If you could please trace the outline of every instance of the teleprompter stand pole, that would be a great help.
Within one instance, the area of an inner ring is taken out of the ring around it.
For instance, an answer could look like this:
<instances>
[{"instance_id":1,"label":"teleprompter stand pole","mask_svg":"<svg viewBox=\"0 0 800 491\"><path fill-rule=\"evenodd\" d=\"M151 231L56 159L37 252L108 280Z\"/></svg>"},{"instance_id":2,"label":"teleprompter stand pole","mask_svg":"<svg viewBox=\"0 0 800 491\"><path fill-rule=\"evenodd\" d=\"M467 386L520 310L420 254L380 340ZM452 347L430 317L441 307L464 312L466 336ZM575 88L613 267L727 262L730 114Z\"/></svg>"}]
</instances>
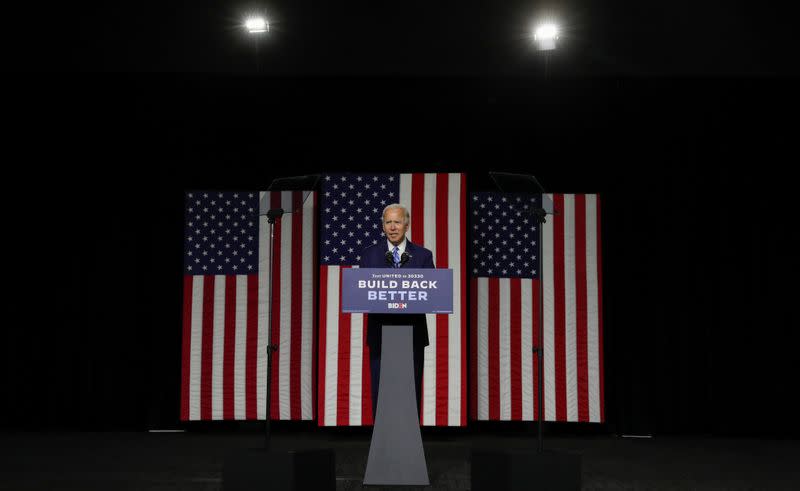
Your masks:
<instances>
[{"instance_id":1,"label":"teleprompter stand pole","mask_svg":"<svg viewBox=\"0 0 800 491\"><path fill-rule=\"evenodd\" d=\"M544 335L543 337L544 318L543 269L540 262L539 273L539 313L538 317L539 333L537 346L533 346L533 352L537 358L539 379L536 385L537 393L537 420L538 424L537 449L540 454L543 450L543 376ZM543 247L543 229L546 222L546 212L543 206L534 209L532 214L537 224L538 234L538 241L539 247Z\"/></svg>"},{"instance_id":2,"label":"teleprompter stand pole","mask_svg":"<svg viewBox=\"0 0 800 491\"><path fill-rule=\"evenodd\" d=\"M272 330L273 286L273 254L274 232L275 221L283 216L284 211L281 207L274 209L270 209L267 213L267 219L270 227L268 279L269 285L269 305L268 318L267 341L267 360L268 374L266 384L266 406L265 429L265 450L271 450L271 429L270 425L271 417L271 380L272 358L273 352L278 351L278 346L272 343Z\"/></svg>"}]
</instances>

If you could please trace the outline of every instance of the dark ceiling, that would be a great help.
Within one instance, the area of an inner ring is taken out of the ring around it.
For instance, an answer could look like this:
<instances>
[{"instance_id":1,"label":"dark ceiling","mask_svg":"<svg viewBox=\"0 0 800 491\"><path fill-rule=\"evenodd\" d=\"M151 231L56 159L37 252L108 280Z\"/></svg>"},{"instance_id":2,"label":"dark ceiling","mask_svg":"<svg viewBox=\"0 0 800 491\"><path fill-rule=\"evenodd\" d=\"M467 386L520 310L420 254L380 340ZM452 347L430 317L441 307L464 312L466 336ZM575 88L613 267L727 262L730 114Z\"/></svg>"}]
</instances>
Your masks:
<instances>
[{"instance_id":1,"label":"dark ceiling","mask_svg":"<svg viewBox=\"0 0 800 491\"><path fill-rule=\"evenodd\" d=\"M258 47L262 73L286 75L429 75L526 76L543 70L543 58L531 47L530 33L534 20L550 14L562 24L563 36L559 50L549 60L551 73L568 76L797 75L795 35L791 13L766 6L756 7L717 0L657 2L567 0L558 2L508 0L403 2L276 0L257 3L194 1L105 2L102 6L70 1L51 5L32 2L6 10L3 32L6 68L39 70L244 72L256 70L254 43L244 33L241 24L247 12L265 11L273 27Z\"/></svg>"}]
</instances>

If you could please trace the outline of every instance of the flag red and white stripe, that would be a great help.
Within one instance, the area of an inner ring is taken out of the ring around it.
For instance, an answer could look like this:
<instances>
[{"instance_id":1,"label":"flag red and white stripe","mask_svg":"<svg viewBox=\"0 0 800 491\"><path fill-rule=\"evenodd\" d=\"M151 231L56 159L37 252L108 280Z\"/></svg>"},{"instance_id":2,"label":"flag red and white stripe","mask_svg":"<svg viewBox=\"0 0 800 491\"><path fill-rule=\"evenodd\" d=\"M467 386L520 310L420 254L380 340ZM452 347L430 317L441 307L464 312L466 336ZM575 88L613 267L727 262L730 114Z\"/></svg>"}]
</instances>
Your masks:
<instances>
[{"instance_id":1,"label":"flag red and white stripe","mask_svg":"<svg viewBox=\"0 0 800 491\"><path fill-rule=\"evenodd\" d=\"M602 286L600 224L600 203L597 195L557 194L549 196L559 214L548 218L543 230L542 259L542 278L544 289L544 417L545 421L605 422L604 405L602 322ZM535 385L539 382L538 363L531 348L538 343L539 315L539 280L526 278L478 278L471 278L472 391L471 416L478 420L534 420L537 414Z\"/></svg>"},{"instance_id":2,"label":"flag red and white stripe","mask_svg":"<svg viewBox=\"0 0 800 491\"><path fill-rule=\"evenodd\" d=\"M259 201L258 232L258 269L248 274L208 275L184 275L184 288L181 420L262 420L266 418L267 352L267 331L272 303L272 342L279 348L273 355L271 375L271 419L290 420L311 420L314 416L315 362L314 358L316 293L314 264L317 244L317 224L316 194L305 192L261 192ZM272 258L269 249L269 227L265 214L271 208L282 207L287 210L302 205L301 211L285 215L275 223ZM269 264L273 267L273 289L271 302L269 296Z\"/></svg>"},{"instance_id":3,"label":"flag red and white stripe","mask_svg":"<svg viewBox=\"0 0 800 491\"><path fill-rule=\"evenodd\" d=\"M398 202L406 206L412 215L407 239L432 251L436 267L454 269L454 314L427 316L430 344L425 351L421 408L421 424L431 426L464 426L467 422L466 334L467 308L465 221L466 180L464 174L450 173L400 174ZM369 363L366 342L366 323L363 314L341 314L340 303L341 270L349 266L322 265L320 269L319 368L318 421L322 426L372 425Z\"/></svg>"}]
</instances>

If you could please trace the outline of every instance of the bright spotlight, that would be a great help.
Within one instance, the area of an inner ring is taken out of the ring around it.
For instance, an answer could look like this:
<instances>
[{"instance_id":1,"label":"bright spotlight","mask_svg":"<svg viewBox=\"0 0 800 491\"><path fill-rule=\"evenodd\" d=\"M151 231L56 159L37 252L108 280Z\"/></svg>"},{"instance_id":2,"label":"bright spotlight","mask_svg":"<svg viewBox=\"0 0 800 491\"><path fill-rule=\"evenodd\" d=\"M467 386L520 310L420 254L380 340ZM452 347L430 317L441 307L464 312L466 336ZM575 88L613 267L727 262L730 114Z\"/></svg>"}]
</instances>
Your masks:
<instances>
[{"instance_id":1,"label":"bright spotlight","mask_svg":"<svg viewBox=\"0 0 800 491\"><path fill-rule=\"evenodd\" d=\"M251 34L267 32L269 31L269 26L268 22L265 18L261 17L252 17L247 19L245 23L245 27Z\"/></svg>"},{"instance_id":2,"label":"bright spotlight","mask_svg":"<svg viewBox=\"0 0 800 491\"><path fill-rule=\"evenodd\" d=\"M552 50L556 48L556 42L559 37L559 30L557 25L553 23L543 23L536 27L534 31L534 38L539 50Z\"/></svg>"}]
</instances>

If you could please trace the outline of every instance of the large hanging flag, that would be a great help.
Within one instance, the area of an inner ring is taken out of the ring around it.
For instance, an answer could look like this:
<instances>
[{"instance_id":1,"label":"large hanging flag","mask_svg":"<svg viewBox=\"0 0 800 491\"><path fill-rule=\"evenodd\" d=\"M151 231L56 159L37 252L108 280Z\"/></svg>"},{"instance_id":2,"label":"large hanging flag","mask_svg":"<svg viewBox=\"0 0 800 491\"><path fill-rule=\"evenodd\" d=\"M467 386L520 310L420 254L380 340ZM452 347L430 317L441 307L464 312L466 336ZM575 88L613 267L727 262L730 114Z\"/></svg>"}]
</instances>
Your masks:
<instances>
[{"instance_id":1,"label":"large hanging flag","mask_svg":"<svg viewBox=\"0 0 800 491\"><path fill-rule=\"evenodd\" d=\"M271 374L271 419L292 420L313 420L315 374L314 367L315 299L316 195L305 192L244 192L194 191L185 195L184 278L181 420L262 420L266 418L267 354L268 315L272 313L272 344L279 347L273 355ZM281 208L298 211L284 216L275 222L273 251L270 258L269 231L266 214L270 208ZM270 300L268 276L270 262L273 268L273 292Z\"/></svg>"},{"instance_id":2,"label":"large hanging flag","mask_svg":"<svg viewBox=\"0 0 800 491\"><path fill-rule=\"evenodd\" d=\"M383 208L388 204L399 203L410 209L411 217L408 239L433 251L435 267L454 269L454 314L427 315L430 344L425 351L421 408L423 425L461 426L466 424L466 342L465 199L465 174L421 174L365 174L327 175L322 179L320 246L320 282L318 423L325 426L372 425L369 356L366 340L366 319L364 315L341 313L340 304L341 271L358 264L364 248L385 239L381 225Z\"/></svg>"},{"instance_id":3,"label":"large hanging flag","mask_svg":"<svg viewBox=\"0 0 800 491\"><path fill-rule=\"evenodd\" d=\"M544 376L543 411L545 421L605 422L603 376L600 214L600 202L597 195L569 194L545 195L552 201L557 214L548 217L543 229L543 243L539 245L537 226L529 211L541 202L542 196L501 193L473 193L470 200L472 251L471 273L471 416L478 420L534 420L538 413L535 387L539 382L538 361L532 350L539 340L539 282L544 285Z\"/></svg>"}]
</instances>

